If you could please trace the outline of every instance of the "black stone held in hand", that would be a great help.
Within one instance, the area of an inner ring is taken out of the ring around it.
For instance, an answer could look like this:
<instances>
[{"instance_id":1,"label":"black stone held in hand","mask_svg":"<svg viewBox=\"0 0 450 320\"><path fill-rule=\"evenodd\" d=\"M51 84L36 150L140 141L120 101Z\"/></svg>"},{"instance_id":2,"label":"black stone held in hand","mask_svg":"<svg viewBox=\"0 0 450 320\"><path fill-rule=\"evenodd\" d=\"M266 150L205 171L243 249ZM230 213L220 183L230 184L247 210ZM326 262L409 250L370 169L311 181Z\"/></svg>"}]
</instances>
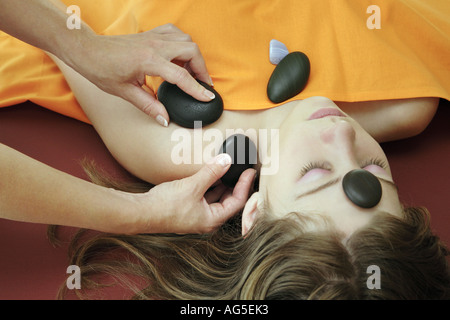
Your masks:
<instances>
[{"instance_id":1,"label":"black stone held in hand","mask_svg":"<svg viewBox=\"0 0 450 320\"><path fill-rule=\"evenodd\" d=\"M203 82L197 81L204 87L215 94L215 98L208 102L204 102L197 100L182 90L178 86L165 81L160 86L157 93L158 99L165 107L169 115L171 121L183 127L190 128L195 128L195 121L201 121L203 126L213 123L221 117L224 108L222 99L219 93L210 86Z\"/></svg>"},{"instance_id":2,"label":"black stone held in hand","mask_svg":"<svg viewBox=\"0 0 450 320\"><path fill-rule=\"evenodd\" d=\"M257 149L255 145L247 136L240 134L236 134L227 138L224 142L218 154L225 153L231 155L232 162L231 166L225 175L221 179L222 183L227 186L231 188L235 186L239 179L241 174L246 170L254 167L257 163Z\"/></svg>"},{"instance_id":3,"label":"black stone held in hand","mask_svg":"<svg viewBox=\"0 0 450 320\"><path fill-rule=\"evenodd\" d=\"M381 184L378 178L370 172L366 170L361 169L357 169L349 172L344 176L342 184L345 193L349 199L351 201L356 205L362 208L366 208L367 209L375 207L380 202L382 195L382 189Z\"/></svg>"}]
</instances>

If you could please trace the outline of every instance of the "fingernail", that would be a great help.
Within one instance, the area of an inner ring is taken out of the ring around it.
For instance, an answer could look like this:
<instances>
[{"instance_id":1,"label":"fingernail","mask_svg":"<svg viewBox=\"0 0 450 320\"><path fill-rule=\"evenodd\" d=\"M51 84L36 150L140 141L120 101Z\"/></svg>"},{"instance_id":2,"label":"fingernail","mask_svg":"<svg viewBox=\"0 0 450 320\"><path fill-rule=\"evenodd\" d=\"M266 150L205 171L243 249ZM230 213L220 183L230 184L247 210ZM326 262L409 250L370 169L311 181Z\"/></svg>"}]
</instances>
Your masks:
<instances>
[{"instance_id":1,"label":"fingernail","mask_svg":"<svg viewBox=\"0 0 450 320\"><path fill-rule=\"evenodd\" d=\"M209 85L213 87L214 85L213 81L210 75L209 78Z\"/></svg>"},{"instance_id":2,"label":"fingernail","mask_svg":"<svg viewBox=\"0 0 450 320\"><path fill-rule=\"evenodd\" d=\"M219 164L224 167L225 167L232 163L232 161L231 156L225 153L218 155L215 159L215 163Z\"/></svg>"},{"instance_id":3,"label":"fingernail","mask_svg":"<svg viewBox=\"0 0 450 320\"><path fill-rule=\"evenodd\" d=\"M210 91L206 89L205 89L203 93L205 97L206 97L212 100L216 98L215 97L214 93L213 93Z\"/></svg>"},{"instance_id":4,"label":"fingernail","mask_svg":"<svg viewBox=\"0 0 450 320\"><path fill-rule=\"evenodd\" d=\"M168 127L168 123L166 119L163 116L159 115L156 118L156 120L161 126Z\"/></svg>"}]
</instances>

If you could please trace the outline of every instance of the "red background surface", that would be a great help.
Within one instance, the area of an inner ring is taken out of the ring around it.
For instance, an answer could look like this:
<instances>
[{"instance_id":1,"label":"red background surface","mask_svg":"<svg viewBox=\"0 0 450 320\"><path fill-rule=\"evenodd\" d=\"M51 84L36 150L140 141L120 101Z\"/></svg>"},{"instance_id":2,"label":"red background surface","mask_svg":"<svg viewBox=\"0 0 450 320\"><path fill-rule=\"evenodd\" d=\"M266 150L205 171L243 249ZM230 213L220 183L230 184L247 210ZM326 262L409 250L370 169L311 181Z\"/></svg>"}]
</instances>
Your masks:
<instances>
[{"instance_id":1,"label":"red background surface","mask_svg":"<svg viewBox=\"0 0 450 320\"><path fill-rule=\"evenodd\" d=\"M28 102L18 106L0 109L0 142L53 167L81 178L87 179L78 162L85 157L94 159L109 172L123 178L129 178L128 174L112 157L95 131L91 126L49 111ZM450 246L450 217L448 213L450 206L450 102L442 100L437 113L429 127L419 136L401 141L387 143L382 145L389 159L395 180L398 185L401 199L405 204L424 206L430 210L432 218L432 227L445 242ZM16 222L0 219L0 299L54 299L59 287L65 283L66 271L69 264L67 256L67 242L57 249L49 243L46 234L47 225ZM119 299L124 297L123 292L114 290L103 297ZM75 229L63 228L63 239L67 241Z\"/></svg>"}]
</instances>

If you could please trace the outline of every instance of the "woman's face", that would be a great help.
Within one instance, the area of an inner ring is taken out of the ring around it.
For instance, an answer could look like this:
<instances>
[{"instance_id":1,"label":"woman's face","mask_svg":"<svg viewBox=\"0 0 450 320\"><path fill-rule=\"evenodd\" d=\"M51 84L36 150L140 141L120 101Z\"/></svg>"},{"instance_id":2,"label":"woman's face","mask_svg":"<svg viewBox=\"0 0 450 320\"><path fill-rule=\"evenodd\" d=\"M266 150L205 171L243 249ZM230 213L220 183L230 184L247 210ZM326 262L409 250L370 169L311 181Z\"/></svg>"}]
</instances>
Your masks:
<instances>
[{"instance_id":1,"label":"woman's face","mask_svg":"<svg viewBox=\"0 0 450 320\"><path fill-rule=\"evenodd\" d=\"M322 215L332 222L336 228L349 236L357 229L367 224L373 216L382 211L400 216L402 211L398 196L397 190L394 184L386 156L378 143L356 122L341 111L331 100L321 97L315 97L296 102L292 115L283 122L279 131L279 169L276 175L262 175L260 179L260 192L269 203L274 215L280 217L292 212L297 212L308 215ZM348 199L343 191L342 180L345 174L352 170L361 168L370 171L381 181L383 195L380 203L372 209L364 209L357 206Z\"/></svg>"}]
</instances>

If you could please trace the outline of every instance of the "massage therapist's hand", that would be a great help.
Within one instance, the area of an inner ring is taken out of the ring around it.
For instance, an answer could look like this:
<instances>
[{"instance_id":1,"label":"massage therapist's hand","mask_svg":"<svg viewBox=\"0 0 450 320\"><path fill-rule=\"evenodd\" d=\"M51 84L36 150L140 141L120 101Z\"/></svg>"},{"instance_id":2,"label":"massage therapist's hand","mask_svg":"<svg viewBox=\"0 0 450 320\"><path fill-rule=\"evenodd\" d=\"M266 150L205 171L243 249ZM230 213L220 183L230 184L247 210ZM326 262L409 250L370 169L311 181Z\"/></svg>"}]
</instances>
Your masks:
<instances>
[{"instance_id":1,"label":"massage therapist's hand","mask_svg":"<svg viewBox=\"0 0 450 320\"><path fill-rule=\"evenodd\" d=\"M213 231L238 212L245 206L256 172L253 168L243 172L233 191L220 183L215 183L228 171L232 159L226 154L216 157L202 167L197 173L190 177L157 185L147 193L137 195L136 200L143 212L137 233L207 233ZM216 186L210 189L212 185Z\"/></svg>"},{"instance_id":2,"label":"massage therapist's hand","mask_svg":"<svg viewBox=\"0 0 450 320\"><path fill-rule=\"evenodd\" d=\"M167 24L149 31L137 34L114 36L103 36L95 35L92 40L87 40L87 48L90 48L86 55L77 55L72 57L74 68L104 91L122 97L130 102L163 125L167 125L169 118L168 114L162 103L157 100L154 93L147 87L143 89L146 75L159 76L171 83L178 85L181 89L198 100L203 101L209 101L215 96L198 83L193 76L206 83L213 84L207 70L206 65L197 45L191 40L190 36L184 33L172 24Z\"/></svg>"},{"instance_id":3,"label":"massage therapist's hand","mask_svg":"<svg viewBox=\"0 0 450 320\"><path fill-rule=\"evenodd\" d=\"M145 75L160 76L167 81L177 85L188 94L201 101L210 101L212 96L193 77L211 85L211 80L198 47L189 36L170 23L146 32L131 35L111 36L98 35L81 19L79 28L72 29L67 26L68 14L66 5L59 0L34 1L24 0L0 0L0 29L21 40L53 54L106 92L124 98L163 125L167 125L169 118L166 109L155 97L153 92L144 90Z\"/></svg>"}]
</instances>

